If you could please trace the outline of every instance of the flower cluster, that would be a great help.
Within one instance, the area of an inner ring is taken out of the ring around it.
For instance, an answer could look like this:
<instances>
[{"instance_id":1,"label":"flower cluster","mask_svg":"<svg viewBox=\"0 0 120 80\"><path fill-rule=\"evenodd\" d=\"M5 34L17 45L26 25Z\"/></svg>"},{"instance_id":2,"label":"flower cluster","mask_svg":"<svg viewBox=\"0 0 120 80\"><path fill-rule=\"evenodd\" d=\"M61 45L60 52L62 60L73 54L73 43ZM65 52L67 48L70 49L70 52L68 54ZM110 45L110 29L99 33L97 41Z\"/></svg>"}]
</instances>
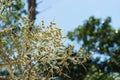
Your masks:
<instances>
[{"instance_id":1,"label":"flower cluster","mask_svg":"<svg viewBox=\"0 0 120 80\"><path fill-rule=\"evenodd\" d=\"M62 69L65 67L67 69L69 69L69 63L71 62L74 64L81 64L85 62L88 57L88 55L86 56L84 52L83 54L83 49L80 49L79 53L77 55L73 56L72 57L73 51L73 46L68 47L67 50L62 41L66 38L61 34L61 29L57 28L55 23L53 22L51 22L49 26L44 25L44 21L42 21L42 25L40 26L34 26L31 21L31 24L29 20L29 19L21 17L19 18L22 21L18 23L22 26L20 30L16 32L15 31L16 26L12 25L12 27L8 27L1 30L0 31L0 68L4 68L8 71L9 75L6 75L5 78L13 79L17 80L22 79L26 80L30 79L32 80L36 79L39 80L44 78L47 79L53 79L57 76L62 75L63 73ZM5 17L4 15L0 14L0 15L0 16ZM2 21L3 19L4 18L0 18ZM0 10L0 13L1 13L2 10ZM30 27L32 27L31 31L30 28ZM10 4L12 4L11 2ZM6 6L5 4L4 6ZM82 53L82 57L81 55ZM1 2L2 0L0 1Z\"/></svg>"}]
</instances>

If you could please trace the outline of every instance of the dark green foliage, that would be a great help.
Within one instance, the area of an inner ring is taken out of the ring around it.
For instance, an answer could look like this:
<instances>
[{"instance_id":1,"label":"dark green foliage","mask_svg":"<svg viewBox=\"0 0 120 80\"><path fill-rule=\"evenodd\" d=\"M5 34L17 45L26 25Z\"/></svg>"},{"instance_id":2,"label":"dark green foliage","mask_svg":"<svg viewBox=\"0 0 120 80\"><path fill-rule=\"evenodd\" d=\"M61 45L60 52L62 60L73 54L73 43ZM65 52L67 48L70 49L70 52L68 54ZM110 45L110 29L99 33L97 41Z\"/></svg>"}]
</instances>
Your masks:
<instances>
[{"instance_id":1,"label":"dark green foliage","mask_svg":"<svg viewBox=\"0 0 120 80\"><path fill-rule=\"evenodd\" d=\"M108 17L103 21L100 19L92 16L87 20L85 21L83 25L78 26L76 29L71 32L68 32L68 38L71 40L77 40L79 42L83 42L80 45L85 48L85 52L89 52L93 57L95 55L91 53L93 53L98 54L110 57L109 59L105 59L102 63L100 60L100 57L99 57L96 59L94 59L91 57L86 64L88 71L85 72L85 69L83 74L79 68L77 70L81 73L79 74L81 77L83 78L79 80L81 80L85 79L86 80L107 80L105 79L111 80L116 75L111 75L114 74L116 71L116 73L120 73L120 30L115 30L111 25L111 19L112 18ZM94 65L94 69L92 69L93 67ZM84 75L86 77L82 77ZM95 71L93 70L96 69Z\"/></svg>"}]
</instances>

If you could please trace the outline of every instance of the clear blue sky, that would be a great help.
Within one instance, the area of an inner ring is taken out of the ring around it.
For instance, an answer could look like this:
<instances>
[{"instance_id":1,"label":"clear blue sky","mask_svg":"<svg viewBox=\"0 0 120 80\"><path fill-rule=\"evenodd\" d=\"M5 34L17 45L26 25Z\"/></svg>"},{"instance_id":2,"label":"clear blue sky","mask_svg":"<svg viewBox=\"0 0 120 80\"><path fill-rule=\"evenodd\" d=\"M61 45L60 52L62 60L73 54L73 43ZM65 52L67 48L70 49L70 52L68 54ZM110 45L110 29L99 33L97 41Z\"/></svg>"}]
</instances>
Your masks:
<instances>
[{"instance_id":1,"label":"clear blue sky","mask_svg":"<svg viewBox=\"0 0 120 80\"><path fill-rule=\"evenodd\" d=\"M114 28L120 28L120 0L43 0L43 3L42 3L37 6L37 10L40 11L41 11L43 12L37 15L36 23L40 23L41 20L44 19L47 25L50 21L53 21L53 19L62 30L65 35L68 31L75 29L78 25L82 25L84 21L85 20L89 18L91 16L95 16L95 17L104 19L108 16L112 17L112 24ZM38 3L41 0L37 0Z\"/></svg>"}]
</instances>

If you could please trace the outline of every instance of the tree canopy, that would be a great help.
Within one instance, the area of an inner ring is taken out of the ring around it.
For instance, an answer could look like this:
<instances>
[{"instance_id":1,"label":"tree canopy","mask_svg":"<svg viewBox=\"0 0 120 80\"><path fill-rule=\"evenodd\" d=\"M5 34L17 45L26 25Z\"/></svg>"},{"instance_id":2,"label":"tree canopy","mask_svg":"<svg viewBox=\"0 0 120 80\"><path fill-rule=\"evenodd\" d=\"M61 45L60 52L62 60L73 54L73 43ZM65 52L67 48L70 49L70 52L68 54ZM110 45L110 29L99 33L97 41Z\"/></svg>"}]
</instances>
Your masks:
<instances>
[{"instance_id":1,"label":"tree canopy","mask_svg":"<svg viewBox=\"0 0 120 80\"><path fill-rule=\"evenodd\" d=\"M103 60L105 61L100 61L100 56L94 59L92 56L87 62L86 65L88 69L88 71L84 73L81 72L81 75L85 75L84 76L81 80L99 80L109 80L114 79L114 76L118 75L120 76L120 44L120 30L118 30L114 29L111 25L111 19L112 18L108 17L104 20L98 19L100 18L94 18L96 17L92 16L87 20L85 21L83 25L78 26L77 28L70 32L68 32L68 38L73 41L74 40L81 44L83 48L84 47L85 50L83 51L87 52L93 56L96 54L107 56L110 58L108 59ZM118 78L118 77L119 76L115 77ZM114 75L115 74L117 75ZM120 77L119 78L120 80Z\"/></svg>"}]
</instances>

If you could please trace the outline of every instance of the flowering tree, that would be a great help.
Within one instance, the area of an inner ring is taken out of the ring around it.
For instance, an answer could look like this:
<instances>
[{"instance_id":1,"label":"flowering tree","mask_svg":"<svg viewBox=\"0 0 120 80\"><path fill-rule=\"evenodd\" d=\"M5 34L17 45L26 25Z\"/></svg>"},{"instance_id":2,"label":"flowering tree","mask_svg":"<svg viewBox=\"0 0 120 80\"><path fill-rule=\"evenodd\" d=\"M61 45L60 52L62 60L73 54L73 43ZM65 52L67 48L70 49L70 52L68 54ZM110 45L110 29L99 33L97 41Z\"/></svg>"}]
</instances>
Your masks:
<instances>
[{"instance_id":1,"label":"flowering tree","mask_svg":"<svg viewBox=\"0 0 120 80\"><path fill-rule=\"evenodd\" d=\"M78 64L83 64L89 56L84 53L83 54L83 49L80 49L78 54L74 56L70 56L73 54L73 46L70 46L70 47L66 49L63 43L63 42L65 39L61 32L61 29L57 28L55 23L53 22L51 22L49 26L44 25L44 21L42 21L42 25L40 26L33 26L33 22L30 22L28 18L26 17L17 16L19 17L19 21L16 23L21 26L19 31L15 32L16 25L12 24L10 24L8 25L12 27L7 27L6 25L6 28L0 30L0 68L4 68L7 72L9 74L2 74L1 77L9 80L20 80L18 79L30 80L39 79L39 80L43 79L47 80L51 79L55 79L55 78L60 76L61 75L68 77L71 77L63 73L63 68L69 69L69 63ZM5 13L7 13L9 14L14 11L9 10L8 7L11 6L16 3L16 0L12 0L7 2L4 2L4 0L0 0L0 18L1 22L8 22ZM30 30L30 28L32 25L32 30Z\"/></svg>"}]
</instances>

